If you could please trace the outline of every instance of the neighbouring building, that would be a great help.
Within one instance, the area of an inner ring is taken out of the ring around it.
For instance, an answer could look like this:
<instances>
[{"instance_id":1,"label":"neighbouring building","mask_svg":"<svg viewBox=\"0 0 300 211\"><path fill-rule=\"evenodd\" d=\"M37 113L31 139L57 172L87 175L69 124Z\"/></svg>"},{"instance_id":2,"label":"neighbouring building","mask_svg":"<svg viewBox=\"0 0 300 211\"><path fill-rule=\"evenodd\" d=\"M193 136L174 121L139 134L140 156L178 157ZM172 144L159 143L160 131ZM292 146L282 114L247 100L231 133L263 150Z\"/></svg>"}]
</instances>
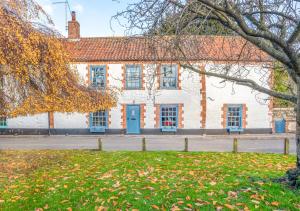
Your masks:
<instances>
[{"instance_id":1,"label":"neighbouring building","mask_svg":"<svg viewBox=\"0 0 300 211\"><path fill-rule=\"evenodd\" d=\"M158 36L155 50L145 37L106 37L84 38L80 36L80 26L74 12L69 23L69 35L65 42L72 58L72 66L76 67L85 84L104 89L110 87L119 90L117 106L108 110L88 114L72 113L60 113L40 114L32 116L12 118L0 118L1 133L44 134L51 128L52 134L92 134L96 133L149 134L173 133L182 134L223 134L229 132L256 133L271 133L273 127L272 112L272 100L262 101L257 99L268 99L266 95L255 92L250 88L188 70L180 66L178 57L166 48L162 48L163 42L160 44ZM245 74L245 71L238 72L241 65L247 70L247 77L260 82L262 77L268 76L269 80L265 85L267 87L272 85L272 71L270 67L271 59L255 47L239 37L205 36L194 36L192 43L187 39L185 43L186 55L185 60L190 62L194 66L203 70L217 69L232 68L239 75Z\"/></svg>"}]
</instances>

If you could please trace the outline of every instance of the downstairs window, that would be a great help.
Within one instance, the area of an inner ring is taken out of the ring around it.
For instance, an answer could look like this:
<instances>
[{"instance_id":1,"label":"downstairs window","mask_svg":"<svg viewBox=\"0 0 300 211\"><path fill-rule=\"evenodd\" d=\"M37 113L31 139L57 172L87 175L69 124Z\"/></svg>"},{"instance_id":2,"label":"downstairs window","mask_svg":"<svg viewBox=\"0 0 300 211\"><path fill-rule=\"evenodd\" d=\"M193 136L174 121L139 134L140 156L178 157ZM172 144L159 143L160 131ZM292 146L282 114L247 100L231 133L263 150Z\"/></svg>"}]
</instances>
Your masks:
<instances>
[{"instance_id":1,"label":"downstairs window","mask_svg":"<svg viewBox=\"0 0 300 211\"><path fill-rule=\"evenodd\" d=\"M176 105L163 105L162 104L160 113L161 127L162 131L175 131L177 130L178 122L178 106Z\"/></svg>"},{"instance_id":2,"label":"downstairs window","mask_svg":"<svg viewBox=\"0 0 300 211\"><path fill-rule=\"evenodd\" d=\"M0 117L0 128L6 128L7 126L7 118L5 117Z\"/></svg>"},{"instance_id":3,"label":"downstairs window","mask_svg":"<svg viewBox=\"0 0 300 211\"><path fill-rule=\"evenodd\" d=\"M108 126L107 121L108 123L107 112L108 111L99 111L90 114L90 131L93 132L105 132L105 130Z\"/></svg>"},{"instance_id":4,"label":"downstairs window","mask_svg":"<svg viewBox=\"0 0 300 211\"><path fill-rule=\"evenodd\" d=\"M243 130L242 125L242 120L243 106L241 105L228 105L227 116L227 129L229 129L231 131L239 131Z\"/></svg>"}]
</instances>

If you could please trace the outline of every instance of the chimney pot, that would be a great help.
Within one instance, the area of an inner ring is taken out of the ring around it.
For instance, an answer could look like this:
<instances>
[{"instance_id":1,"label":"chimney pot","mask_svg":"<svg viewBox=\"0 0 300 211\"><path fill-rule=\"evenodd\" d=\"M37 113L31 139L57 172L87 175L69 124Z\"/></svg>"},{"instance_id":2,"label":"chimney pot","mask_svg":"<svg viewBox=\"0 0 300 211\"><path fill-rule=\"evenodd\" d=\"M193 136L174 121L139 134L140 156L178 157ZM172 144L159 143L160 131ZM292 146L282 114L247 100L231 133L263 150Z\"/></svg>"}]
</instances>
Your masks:
<instances>
[{"instance_id":1,"label":"chimney pot","mask_svg":"<svg viewBox=\"0 0 300 211\"><path fill-rule=\"evenodd\" d=\"M72 21L76 21L76 12L74 11L72 11Z\"/></svg>"}]
</instances>

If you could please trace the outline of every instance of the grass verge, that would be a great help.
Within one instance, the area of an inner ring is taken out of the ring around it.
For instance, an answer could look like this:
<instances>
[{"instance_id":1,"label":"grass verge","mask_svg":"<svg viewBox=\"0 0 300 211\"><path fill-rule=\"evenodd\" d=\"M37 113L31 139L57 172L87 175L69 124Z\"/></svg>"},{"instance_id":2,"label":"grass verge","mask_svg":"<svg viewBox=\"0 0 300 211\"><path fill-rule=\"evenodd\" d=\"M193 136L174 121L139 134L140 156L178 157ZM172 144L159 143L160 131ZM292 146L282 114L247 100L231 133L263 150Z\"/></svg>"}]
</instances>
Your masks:
<instances>
[{"instance_id":1,"label":"grass verge","mask_svg":"<svg viewBox=\"0 0 300 211\"><path fill-rule=\"evenodd\" d=\"M109 208L127 210L206 210L216 209L233 210L300 210L300 192L276 183L272 179L282 176L290 168L294 167L295 157L282 155L245 153L234 154L230 153L191 153L169 152L107 152L85 151L0 151L0 210L105 210Z\"/></svg>"}]
</instances>

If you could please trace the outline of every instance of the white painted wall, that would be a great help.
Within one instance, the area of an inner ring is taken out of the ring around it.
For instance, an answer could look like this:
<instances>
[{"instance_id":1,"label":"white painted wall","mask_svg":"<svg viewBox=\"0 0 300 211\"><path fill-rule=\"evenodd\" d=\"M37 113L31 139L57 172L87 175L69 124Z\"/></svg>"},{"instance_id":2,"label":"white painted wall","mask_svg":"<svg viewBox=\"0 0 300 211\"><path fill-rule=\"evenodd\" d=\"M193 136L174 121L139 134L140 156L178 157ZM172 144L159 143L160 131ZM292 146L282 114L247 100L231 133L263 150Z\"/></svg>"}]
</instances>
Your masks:
<instances>
[{"instance_id":1,"label":"white painted wall","mask_svg":"<svg viewBox=\"0 0 300 211\"><path fill-rule=\"evenodd\" d=\"M73 113L54 113L54 127L57 129L81 129L88 128L88 119L87 114Z\"/></svg>"},{"instance_id":2,"label":"white painted wall","mask_svg":"<svg viewBox=\"0 0 300 211\"><path fill-rule=\"evenodd\" d=\"M122 129L121 120L121 104L146 104L146 111L145 128L154 128L155 123L154 104L175 104L184 103L184 129L201 129L201 96L200 92L201 88L200 74L182 69L181 70L181 82L182 90L157 90L158 80L152 81L154 72L157 66L152 64L145 65L144 72L146 84L146 90L127 90L121 91L122 87L122 64L109 64L108 74L109 72L109 85L113 88L119 91L119 96L118 105L110 110L111 120L111 124L109 127L113 129ZM262 104L257 98L267 98L267 96L254 92L249 88L235 85L232 89L232 83L226 82L226 86L220 85L221 80L213 77L206 77L207 93L207 116L206 125L208 129L222 129L221 121L222 109L223 104L246 104L248 108L247 128L271 128L271 116L269 112L268 104ZM54 113L54 122L55 128L66 129L88 128L87 114L71 113L73 114L61 113ZM48 128L48 114L40 114L34 116L20 117L12 119L8 119L8 128ZM87 64L77 64L76 67L83 83L87 82ZM248 66L250 73L248 77L257 80L262 77L259 66ZM211 64L207 64L206 68L216 67Z\"/></svg>"},{"instance_id":3,"label":"white painted wall","mask_svg":"<svg viewBox=\"0 0 300 211\"><path fill-rule=\"evenodd\" d=\"M247 87L238 85L233 85L233 83L229 82L222 83L223 80L218 78L212 77L206 77L207 95L207 121L206 125L207 129L219 129L223 128L222 123L222 110L223 104L246 104L248 109L247 114L247 128L271 128L271 116L268 105L269 101L265 102L264 99L268 99L267 95L256 92ZM250 71L247 78L252 79L258 82L262 80L264 85L268 86L266 79L269 73L267 69L262 68L262 66L250 66L245 67ZM207 65L206 68L208 70L213 67L211 65ZM231 67L234 68L240 68L238 67Z\"/></svg>"},{"instance_id":4,"label":"white painted wall","mask_svg":"<svg viewBox=\"0 0 300 211\"><path fill-rule=\"evenodd\" d=\"M15 129L18 128L26 129L31 128L43 129L48 128L48 114L46 113L44 114L39 114L31 116L19 117L15 118L7 119L7 127Z\"/></svg>"}]
</instances>

